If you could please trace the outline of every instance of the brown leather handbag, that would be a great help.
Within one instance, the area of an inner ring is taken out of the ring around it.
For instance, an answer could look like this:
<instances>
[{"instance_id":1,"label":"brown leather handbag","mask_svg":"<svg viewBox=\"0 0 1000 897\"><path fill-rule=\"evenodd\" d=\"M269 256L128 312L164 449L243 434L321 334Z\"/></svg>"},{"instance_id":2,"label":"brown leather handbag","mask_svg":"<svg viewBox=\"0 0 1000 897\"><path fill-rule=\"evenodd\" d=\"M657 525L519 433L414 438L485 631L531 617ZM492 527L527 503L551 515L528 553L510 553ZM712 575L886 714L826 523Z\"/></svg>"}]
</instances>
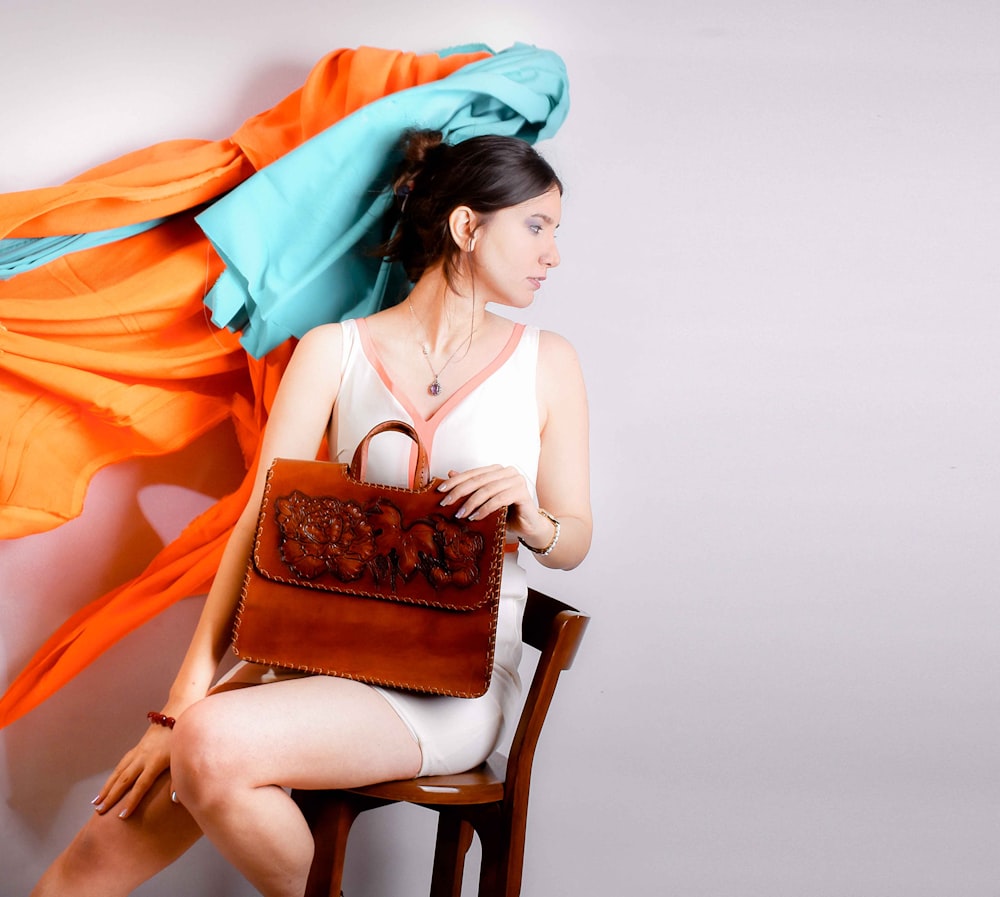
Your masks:
<instances>
[{"instance_id":1,"label":"brown leather handbag","mask_svg":"<svg viewBox=\"0 0 1000 897\"><path fill-rule=\"evenodd\" d=\"M232 646L238 657L258 663L349 678L390 687L460 697L477 697L487 691L492 671L506 525L506 507L476 521L456 518L450 508L440 507L439 479L430 480L426 453L415 430L403 421L388 421L373 428L359 444L351 463L275 459L268 472L253 548L235 618ZM370 439L386 430L407 434L418 446L413 490L363 481Z\"/></svg>"}]
</instances>

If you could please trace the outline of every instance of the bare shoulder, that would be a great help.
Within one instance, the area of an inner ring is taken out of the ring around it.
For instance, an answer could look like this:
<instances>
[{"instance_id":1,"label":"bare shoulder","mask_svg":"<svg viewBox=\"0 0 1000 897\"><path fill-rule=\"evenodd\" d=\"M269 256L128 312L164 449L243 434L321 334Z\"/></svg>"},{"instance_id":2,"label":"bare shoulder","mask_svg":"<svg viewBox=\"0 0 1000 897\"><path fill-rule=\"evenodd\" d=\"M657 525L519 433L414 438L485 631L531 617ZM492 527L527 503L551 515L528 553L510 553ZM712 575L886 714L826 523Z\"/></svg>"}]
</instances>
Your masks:
<instances>
[{"instance_id":1,"label":"bare shoulder","mask_svg":"<svg viewBox=\"0 0 1000 897\"><path fill-rule=\"evenodd\" d=\"M554 332L542 330L539 335L539 369L544 377L554 377L558 379L572 378L576 376L582 380L578 355L572 344L564 337Z\"/></svg>"},{"instance_id":2,"label":"bare shoulder","mask_svg":"<svg viewBox=\"0 0 1000 897\"><path fill-rule=\"evenodd\" d=\"M305 345L309 351L322 348L329 349L335 347L341 347L343 343L343 327L341 323L328 323L319 325L307 331L299 341L298 346Z\"/></svg>"},{"instance_id":3,"label":"bare shoulder","mask_svg":"<svg viewBox=\"0 0 1000 897\"><path fill-rule=\"evenodd\" d=\"M343 349L343 328L339 322L320 325L309 330L300 339L294 350L292 364L298 367L312 367L318 364L327 369L332 367L339 370Z\"/></svg>"},{"instance_id":4,"label":"bare shoulder","mask_svg":"<svg viewBox=\"0 0 1000 897\"><path fill-rule=\"evenodd\" d=\"M549 429L549 425L555 420L561 420L577 428L586 428L587 412L587 395L582 370L576 351L570 342L559 334L549 331L541 331L539 337L539 348L537 386L540 414L543 430Z\"/></svg>"}]
</instances>

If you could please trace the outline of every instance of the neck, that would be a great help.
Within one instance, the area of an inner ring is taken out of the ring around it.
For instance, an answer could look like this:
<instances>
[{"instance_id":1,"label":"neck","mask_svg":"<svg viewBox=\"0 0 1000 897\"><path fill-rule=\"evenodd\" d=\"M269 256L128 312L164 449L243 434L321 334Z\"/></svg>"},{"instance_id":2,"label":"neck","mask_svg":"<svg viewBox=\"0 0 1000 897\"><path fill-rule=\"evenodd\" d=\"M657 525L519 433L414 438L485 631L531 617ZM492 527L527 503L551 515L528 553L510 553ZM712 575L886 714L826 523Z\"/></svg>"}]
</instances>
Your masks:
<instances>
[{"instance_id":1,"label":"neck","mask_svg":"<svg viewBox=\"0 0 1000 897\"><path fill-rule=\"evenodd\" d=\"M440 354L469 339L470 335L483 319L485 311L471 296L463 296L452 290L442 275L438 278L422 277L406 300L418 324L419 341L433 354Z\"/></svg>"}]
</instances>

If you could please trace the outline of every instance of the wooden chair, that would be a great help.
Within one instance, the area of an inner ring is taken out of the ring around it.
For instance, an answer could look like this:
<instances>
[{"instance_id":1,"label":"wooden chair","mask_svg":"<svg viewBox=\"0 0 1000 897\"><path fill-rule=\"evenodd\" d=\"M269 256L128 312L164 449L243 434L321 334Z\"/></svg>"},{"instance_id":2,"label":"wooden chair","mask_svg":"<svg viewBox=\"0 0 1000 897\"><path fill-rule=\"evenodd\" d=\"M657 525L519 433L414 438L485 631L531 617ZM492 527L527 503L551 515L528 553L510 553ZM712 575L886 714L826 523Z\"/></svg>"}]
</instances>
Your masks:
<instances>
[{"instance_id":1,"label":"wooden chair","mask_svg":"<svg viewBox=\"0 0 1000 897\"><path fill-rule=\"evenodd\" d=\"M475 831L482 845L479 897L516 897L520 893L531 770L535 748L561 672L570 668L590 617L545 594L529 588L522 631L523 641L540 652L511 747L509 759L497 752L474 770L455 775L425 777L341 791L293 791L294 797L307 818L317 844L305 897L339 897L350 826L361 812L394 803L407 802L437 811L439 815L430 897L460 897L465 857Z\"/></svg>"}]
</instances>

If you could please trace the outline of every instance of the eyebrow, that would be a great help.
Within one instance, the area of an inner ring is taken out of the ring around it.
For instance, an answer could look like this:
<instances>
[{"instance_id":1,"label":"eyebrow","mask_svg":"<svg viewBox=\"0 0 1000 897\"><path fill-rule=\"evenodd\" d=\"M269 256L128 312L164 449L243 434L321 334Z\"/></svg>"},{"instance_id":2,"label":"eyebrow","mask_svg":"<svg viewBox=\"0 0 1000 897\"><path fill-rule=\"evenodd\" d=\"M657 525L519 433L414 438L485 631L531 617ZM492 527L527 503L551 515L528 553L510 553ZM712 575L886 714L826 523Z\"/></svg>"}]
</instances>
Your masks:
<instances>
[{"instance_id":1,"label":"eyebrow","mask_svg":"<svg viewBox=\"0 0 1000 897\"><path fill-rule=\"evenodd\" d=\"M542 213L533 213L528 216L540 219L549 225L554 224L557 228L560 225L555 223L554 219L546 214Z\"/></svg>"}]
</instances>

